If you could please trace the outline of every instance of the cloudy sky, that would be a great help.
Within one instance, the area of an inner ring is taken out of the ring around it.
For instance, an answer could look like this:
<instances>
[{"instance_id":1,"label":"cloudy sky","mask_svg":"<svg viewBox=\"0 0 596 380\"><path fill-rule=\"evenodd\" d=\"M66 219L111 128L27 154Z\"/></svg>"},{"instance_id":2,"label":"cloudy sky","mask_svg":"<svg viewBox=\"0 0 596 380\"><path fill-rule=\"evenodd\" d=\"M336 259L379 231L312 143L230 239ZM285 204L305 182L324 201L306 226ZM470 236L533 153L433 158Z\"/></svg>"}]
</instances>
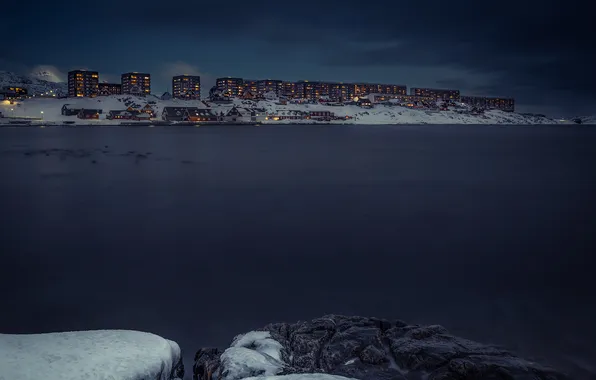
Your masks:
<instances>
[{"instance_id":1,"label":"cloudy sky","mask_svg":"<svg viewBox=\"0 0 596 380\"><path fill-rule=\"evenodd\" d=\"M212 2L181 0L160 1L150 0L134 5L112 0L93 2L68 0L58 1L32 0L26 8L16 1L4 6L0 21L11 30L21 30L24 22L33 32L12 33L0 54L0 69L29 71L40 65L51 66L60 74L79 67L98 70L104 80L116 80L123 71L146 71L152 73L154 92L168 91L171 75L180 73L201 74L206 88L219 76L232 76L294 80L364 81L403 84L410 86L456 87L466 94L516 97L520 111L548 113L552 115L596 113L596 57L588 12L583 11L579 0L512 1L479 2L475 0L448 2L440 0L367 2L348 0L273 2L264 0Z\"/></svg>"}]
</instances>

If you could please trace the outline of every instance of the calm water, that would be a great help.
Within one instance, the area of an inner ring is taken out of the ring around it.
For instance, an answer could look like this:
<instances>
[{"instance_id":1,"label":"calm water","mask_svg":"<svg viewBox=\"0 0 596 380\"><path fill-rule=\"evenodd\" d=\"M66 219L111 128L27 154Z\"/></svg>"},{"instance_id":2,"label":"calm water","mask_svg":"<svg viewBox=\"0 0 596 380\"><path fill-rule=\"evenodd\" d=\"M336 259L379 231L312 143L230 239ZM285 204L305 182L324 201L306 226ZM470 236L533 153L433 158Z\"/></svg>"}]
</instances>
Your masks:
<instances>
[{"instance_id":1,"label":"calm water","mask_svg":"<svg viewBox=\"0 0 596 380\"><path fill-rule=\"evenodd\" d=\"M368 315L403 319L410 322L442 324L454 332L480 341L502 344L519 353L550 364L587 379L596 372L596 320L594 260L596 249L596 130L584 127L364 126L274 126L268 127L147 128L4 128L0 130L0 207L3 222L0 237L1 332L35 332L106 328L121 328L151 331L179 342L185 351L188 373L194 351L201 346L226 346L234 335L275 321L293 321L333 313ZM45 149L69 149L77 152L41 152Z\"/></svg>"}]
</instances>

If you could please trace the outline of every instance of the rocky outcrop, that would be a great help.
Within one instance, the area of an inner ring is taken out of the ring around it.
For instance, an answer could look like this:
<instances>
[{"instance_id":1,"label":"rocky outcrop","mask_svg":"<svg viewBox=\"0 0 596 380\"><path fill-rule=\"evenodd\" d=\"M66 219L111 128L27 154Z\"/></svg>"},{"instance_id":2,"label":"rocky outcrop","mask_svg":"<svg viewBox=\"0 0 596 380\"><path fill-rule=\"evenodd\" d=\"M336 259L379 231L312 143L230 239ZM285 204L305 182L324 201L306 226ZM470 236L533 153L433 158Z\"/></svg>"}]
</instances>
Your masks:
<instances>
[{"instance_id":1,"label":"rocky outcrop","mask_svg":"<svg viewBox=\"0 0 596 380\"><path fill-rule=\"evenodd\" d=\"M302 373L325 373L363 380L409 380L417 379L440 380L455 379L468 380L483 379L557 380L568 379L565 375L545 366L517 357L504 349L479 343L451 335L446 329L438 325L430 326L411 325L399 320L390 321L384 319L330 315L307 322L287 323L276 323L265 326L262 331L269 332L271 338L281 344L278 375ZM239 380L243 375L232 376L221 358L224 351L216 348L198 350L193 371L195 380ZM248 342L242 347L258 350L259 342ZM251 376L262 374L258 369ZM261 352L265 357L269 354Z\"/></svg>"}]
</instances>

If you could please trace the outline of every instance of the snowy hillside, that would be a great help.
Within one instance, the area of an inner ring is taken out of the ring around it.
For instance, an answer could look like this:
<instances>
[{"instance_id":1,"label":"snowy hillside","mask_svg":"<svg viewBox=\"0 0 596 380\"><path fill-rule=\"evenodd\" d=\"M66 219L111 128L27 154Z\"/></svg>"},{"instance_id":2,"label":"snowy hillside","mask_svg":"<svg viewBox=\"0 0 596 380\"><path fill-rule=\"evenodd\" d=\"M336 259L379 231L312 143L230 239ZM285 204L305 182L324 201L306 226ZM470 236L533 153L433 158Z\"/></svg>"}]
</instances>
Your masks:
<instances>
[{"instance_id":1,"label":"snowy hillside","mask_svg":"<svg viewBox=\"0 0 596 380\"><path fill-rule=\"evenodd\" d=\"M596 125L596 116L586 116L582 117L572 118L573 120L578 119L581 121L581 124Z\"/></svg>"},{"instance_id":2,"label":"snowy hillside","mask_svg":"<svg viewBox=\"0 0 596 380\"><path fill-rule=\"evenodd\" d=\"M58 79L52 73L45 71L36 72L29 75L21 75L6 71L0 71L0 88L7 86L14 86L26 88L28 91L29 95L39 94L43 94L51 90L55 92L58 96L63 95L67 95L67 84L64 82L54 82Z\"/></svg>"},{"instance_id":3,"label":"snowy hillside","mask_svg":"<svg viewBox=\"0 0 596 380\"><path fill-rule=\"evenodd\" d=\"M136 331L112 330L19 335L0 334L0 380L35 380L39 379L52 380L101 380L105 379L122 380L141 380L145 379L164 380L172 380L183 377L184 372L181 360L181 352L178 344L155 335Z\"/></svg>"},{"instance_id":4,"label":"snowy hillside","mask_svg":"<svg viewBox=\"0 0 596 380\"><path fill-rule=\"evenodd\" d=\"M207 101L162 100L154 96L142 98L124 95L106 97L86 98L52 99L27 99L12 105L7 102L0 103L0 111L6 117L22 117L43 118L45 123L52 122L75 121L79 124L119 124L119 121L112 121L104 119L110 110L123 110L130 106L134 108L140 108L150 102L158 118L165 106L176 106L208 108L217 114L225 113L234 106L241 107L265 109L270 118L265 122L274 124L314 123L314 120L286 120L277 121L273 118L293 111L309 112L328 111L342 119L331 123L354 124L515 124L522 125L545 124L555 124L559 122L545 117L524 115L516 113L509 113L495 110L486 112L481 115L474 115L453 110L447 111L434 111L419 109L412 109L394 105L377 105L373 108L363 108L356 105L335 106L319 104L293 104L281 105L273 101L235 100L228 104L218 104ZM102 109L100 120L82 121L73 116L61 116L61 109L64 104L68 104L73 108Z\"/></svg>"}]
</instances>

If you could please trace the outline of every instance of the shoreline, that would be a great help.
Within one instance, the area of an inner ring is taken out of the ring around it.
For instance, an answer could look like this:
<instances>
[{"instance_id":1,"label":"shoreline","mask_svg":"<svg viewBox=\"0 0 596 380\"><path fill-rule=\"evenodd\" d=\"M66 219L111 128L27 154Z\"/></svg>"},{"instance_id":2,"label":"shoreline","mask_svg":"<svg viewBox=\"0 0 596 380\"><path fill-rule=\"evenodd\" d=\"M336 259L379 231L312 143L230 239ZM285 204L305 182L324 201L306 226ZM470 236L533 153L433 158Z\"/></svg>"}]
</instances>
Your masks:
<instances>
[{"instance_id":1,"label":"shoreline","mask_svg":"<svg viewBox=\"0 0 596 380\"><path fill-rule=\"evenodd\" d=\"M435 125L440 126L485 126L489 127L500 126L530 126L534 127L543 126L558 126L565 127L574 126L578 127L587 126L591 124L560 123L546 124L508 124L504 123L498 124L476 123L478 124L466 123L386 123L382 124L358 123L219 123L197 124L141 124L137 125L133 124L53 124L4 124L0 123L0 128L158 128L162 127L171 128L189 128L230 126L231 127L256 127L279 126L367 126L371 127L380 126L431 126Z\"/></svg>"}]
</instances>

